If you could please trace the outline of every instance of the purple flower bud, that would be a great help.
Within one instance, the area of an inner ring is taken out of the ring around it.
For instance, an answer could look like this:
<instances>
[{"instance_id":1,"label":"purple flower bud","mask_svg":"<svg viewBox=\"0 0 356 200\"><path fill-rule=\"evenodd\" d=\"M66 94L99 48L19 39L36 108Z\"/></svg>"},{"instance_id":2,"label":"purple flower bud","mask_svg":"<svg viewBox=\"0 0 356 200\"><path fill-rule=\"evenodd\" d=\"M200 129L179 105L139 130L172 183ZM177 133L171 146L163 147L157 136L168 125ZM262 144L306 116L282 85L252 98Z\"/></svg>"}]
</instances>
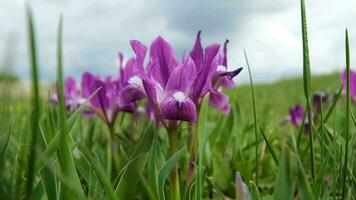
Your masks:
<instances>
[{"instance_id":1,"label":"purple flower bud","mask_svg":"<svg viewBox=\"0 0 356 200\"><path fill-rule=\"evenodd\" d=\"M249 200L251 199L250 194L248 188L244 182L243 181L241 177L239 172L237 172L235 178L236 199L239 200Z\"/></svg>"}]
</instances>

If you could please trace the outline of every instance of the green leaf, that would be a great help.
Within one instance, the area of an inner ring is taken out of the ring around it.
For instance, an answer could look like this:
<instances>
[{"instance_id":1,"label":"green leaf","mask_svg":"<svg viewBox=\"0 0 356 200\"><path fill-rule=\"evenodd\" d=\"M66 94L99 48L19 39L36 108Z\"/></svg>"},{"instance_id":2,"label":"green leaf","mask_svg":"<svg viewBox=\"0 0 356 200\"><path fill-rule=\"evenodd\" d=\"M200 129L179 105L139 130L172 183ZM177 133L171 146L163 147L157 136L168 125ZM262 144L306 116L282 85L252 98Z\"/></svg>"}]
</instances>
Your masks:
<instances>
[{"instance_id":1,"label":"green leaf","mask_svg":"<svg viewBox=\"0 0 356 200\"><path fill-rule=\"evenodd\" d=\"M263 137L266 143L267 147L271 154L273 159L278 166L278 160L271 145L270 145L268 140L262 128L260 130Z\"/></svg>"},{"instance_id":2,"label":"green leaf","mask_svg":"<svg viewBox=\"0 0 356 200\"><path fill-rule=\"evenodd\" d=\"M308 119L313 119L313 114L311 100L311 78L309 54L308 42L306 17L305 4L304 0L301 0L301 17L303 45L303 73L304 87L304 91L307 103ZM314 156L313 128L309 128L309 134L308 132L309 137L309 141L311 168L311 172L313 181L315 177ZM313 122L313 120L309 120L310 126L310 127L314 127Z\"/></svg>"},{"instance_id":3,"label":"green leaf","mask_svg":"<svg viewBox=\"0 0 356 200\"><path fill-rule=\"evenodd\" d=\"M203 134L206 132L206 128L208 112L208 97L206 96L203 100L200 110L199 115L199 120L197 126L197 132L195 133L199 139L198 148L198 156L197 154L198 160L198 167L196 177L195 191L196 199L202 199L203 187L203 170L202 168L203 164L204 152L206 140L206 134Z\"/></svg>"},{"instance_id":4,"label":"green leaf","mask_svg":"<svg viewBox=\"0 0 356 200\"><path fill-rule=\"evenodd\" d=\"M345 199L347 191L346 185L348 169L348 163L349 157L348 159L349 143L349 135L350 129L349 125L350 119L350 55L349 44L348 31L346 28L345 34L345 38L346 58L346 71L347 75L346 94L346 113L345 111L346 116L345 135L345 141L346 139L345 147L344 164L343 168L342 187L342 199Z\"/></svg>"},{"instance_id":5,"label":"green leaf","mask_svg":"<svg viewBox=\"0 0 356 200\"><path fill-rule=\"evenodd\" d=\"M162 167L159 172L158 181L158 191L160 199L160 200L164 200L166 199L165 196L164 187L166 178L167 178L171 171L178 161L182 156L184 152L185 148L182 148L172 155L169 159Z\"/></svg>"},{"instance_id":6,"label":"green leaf","mask_svg":"<svg viewBox=\"0 0 356 200\"><path fill-rule=\"evenodd\" d=\"M118 199L111 184L109 177L106 174L104 169L101 165L99 159L94 159L93 156L89 155L87 157L91 164L98 178L107 194L108 194L109 198L113 200Z\"/></svg>"},{"instance_id":7,"label":"green leaf","mask_svg":"<svg viewBox=\"0 0 356 200\"><path fill-rule=\"evenodd\" d=\"M59 108L59 116L60 134L59 132L60 139L59 143L61 147L58 150L58 154L57 154L62 174L70 179L72 184L76 191L79 191L81 196L84 196L84 192L75 166L71 150L68 144L66 130L65 131L66 125L66 111L64 95L63 83L62 60L62 16L60 16L59 24L58 28L57 49L57 72L58 86ZM69 192L70 188L68 188L64 185L66 187L61 187L60 196L69 198L70 196Z\"/></svg>"},{"instance_id":8,"label":"green leaf","mask_svg":"<svg viewBox=\"0 0 356 200\"><path fill-rule=\"evenodd\" d=\"M35 167L36 171L40 170L41 168L44 164L61 146L62 137L63 137L58 130L53 139L49 142L48 146L45 150L40 156L36 163ZM67 120L65 124L65 135L68 135L79 119L82 112L90 100L100 89L99 87L93 94L91 94L89 98L71 115Z\"/></svg>"},{"instance_id":9,"label":"green leaf","mask_svg":"<svg viewBox=\"0 0 356 200\"><path fill-rule=\"evenodd\" d=\"M29 47L31 68L32 96L32 105L31 128L31 139L30 152L28 162L28 173L27 177L26 190L27 198L30 198L32 191L33 183L35 182L34 178L35 172L36 150L37 146L37 137L39 133L39 126L38 126L40 115L40 101L39 84L39 80L38 73L36 43L35 34L31 8L27 4L26 11L28 30Z\"/></svg>"},{"instance_id":10,"label":"green leaf","mask_svg":"<svg viewBox=\"0 0 356 200\"><path fill-rule=\"evenodd\" d=\"M252 181L250 181L251 191L251 195L253 200L260 200L260 194L258 190L257 185Z\"/></svg>"},{"instance_id":11,"label":"green leaf","mask_svg":"<svg viewBox=\"0 0 356 200\"><path fill-rule=\"evenodd\" d=\"M119 182L116 188L115 192L119 197L119 199L127 198L132 197L135 191L137 184L140 179L140 175L146 165L148 158L155 136L155 131L151 122L147 128L146 128L145 132L138 143L133 153L130 157L130 161L123 172Z\"/></svg>"},{"instance_id":12,"label":"green leaf","mask_svg":"<svg viewBox=\"0 0 356 200\"><path fill-rule=\"evenodd\" d=\"M285 146L282 153L280 161L279 166L276 182L274 186L274 199L277 200L293 200L294 198L295 183L294 183L293 179L292 158L290 150Z\"/></svg>"}]
</instances>

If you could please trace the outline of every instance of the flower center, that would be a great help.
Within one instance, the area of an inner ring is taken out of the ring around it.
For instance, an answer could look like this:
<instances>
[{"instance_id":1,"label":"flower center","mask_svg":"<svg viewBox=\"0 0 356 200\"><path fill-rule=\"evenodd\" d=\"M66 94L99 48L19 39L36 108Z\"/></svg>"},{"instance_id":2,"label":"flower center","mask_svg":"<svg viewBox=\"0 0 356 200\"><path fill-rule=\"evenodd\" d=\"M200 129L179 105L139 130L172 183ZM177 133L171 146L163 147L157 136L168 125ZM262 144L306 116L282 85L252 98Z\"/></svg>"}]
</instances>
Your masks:
<instances>
[{"instance_id":1,"label":"flower center","mask_svg":"<svg viewBox=\"0 0 356 200\"><path fill-rule=\"evenodd\" d=\"M185 102L186 98L185 94L183 92L179 91L178 91L174 93L173 96L174 100L175 100L180 103L181 103Z\"/></svg>"}]
</instances>

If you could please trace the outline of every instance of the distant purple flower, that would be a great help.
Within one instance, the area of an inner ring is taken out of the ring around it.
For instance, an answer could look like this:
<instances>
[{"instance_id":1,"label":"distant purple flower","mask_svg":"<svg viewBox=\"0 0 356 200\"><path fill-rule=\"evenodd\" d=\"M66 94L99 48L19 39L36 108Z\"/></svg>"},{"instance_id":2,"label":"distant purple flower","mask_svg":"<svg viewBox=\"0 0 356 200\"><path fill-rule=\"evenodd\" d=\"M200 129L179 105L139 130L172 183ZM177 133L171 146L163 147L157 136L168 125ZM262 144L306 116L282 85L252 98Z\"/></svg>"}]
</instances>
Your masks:
<instances>
[{"instance_id":1,"label":"distant purple flower","mask_svg":"<svg viewBox=\"0 0 356 200\"><path fill-rule=\"evenodd\" d=\"M63 91L66 109L69 111L73 111L78 108L79 108L80 105L84 103L86 99L81 96L81 92L79 88L76 84L76 82L74 78L70 76L64 80L63 87ZM59 102L58 97L58 90L56 86L56 90L55 93L51 98L51 102L56 104Z\"/></svg>"},{"instance_id":2,"label":"distant purple flower","mask_svg":"<svg viewBox=\"0 0 356 200\"><path fill-rule=\"evenodd\" d=\"M297 105L295 106L290 108L289 111L290 120L295 126L300 127L300 126L302 123L304 117L305 111L303 107L299 105Z\"/></svg>"},{"instance_id":3,"label":"distant purple flower","mask_svg":"<svg viewBox=\"0 0 356 200\"><path fill-rule=\"evenodd\" d=\"M328 93L321 91L316 91L313 96L312 100L313 104L313 107L315 111L317 114L320 113L322 107L323 105L323 107L327 105L329 100L329 97Z\"/></svg>"},{"instance_id":4,"label":"distant purple flower","mask_svg":"<svg viewBox=\"0 0 356 200\"><path fill-rule=\"evenodd\" d=\"M356 72L355 72L352 70L350 70L350 93L351 99L353 103L356 103ZM346 70L341 74L341 78L343 85L343 94L346 94L346 87L347 77Z\"/></svg>"}]
</instances>

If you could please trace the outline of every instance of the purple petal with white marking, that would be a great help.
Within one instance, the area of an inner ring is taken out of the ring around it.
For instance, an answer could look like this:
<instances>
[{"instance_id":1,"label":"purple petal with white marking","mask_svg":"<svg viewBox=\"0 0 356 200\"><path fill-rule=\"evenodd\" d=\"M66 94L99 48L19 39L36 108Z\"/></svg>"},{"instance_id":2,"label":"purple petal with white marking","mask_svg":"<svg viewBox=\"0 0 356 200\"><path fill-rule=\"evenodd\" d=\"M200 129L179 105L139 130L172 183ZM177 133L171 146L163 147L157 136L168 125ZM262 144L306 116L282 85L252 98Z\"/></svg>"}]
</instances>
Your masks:
<instances>
[{"instance_id":1,"label":"purple petal with white marking","mask_svg":"<svg viewBox=\"0 0 356 200\"><path fill-rule=\"evenodd\" d=\"M179 92L175 92L177 93L174 93L170 96L168 96L162 101L160 105L161 109L161 114L163 119L174 120L179 120L183 121L196 122L197 120L197 116L196 107L193 101L186 97L183 93Z\"/></svg>"}]
</instances>

